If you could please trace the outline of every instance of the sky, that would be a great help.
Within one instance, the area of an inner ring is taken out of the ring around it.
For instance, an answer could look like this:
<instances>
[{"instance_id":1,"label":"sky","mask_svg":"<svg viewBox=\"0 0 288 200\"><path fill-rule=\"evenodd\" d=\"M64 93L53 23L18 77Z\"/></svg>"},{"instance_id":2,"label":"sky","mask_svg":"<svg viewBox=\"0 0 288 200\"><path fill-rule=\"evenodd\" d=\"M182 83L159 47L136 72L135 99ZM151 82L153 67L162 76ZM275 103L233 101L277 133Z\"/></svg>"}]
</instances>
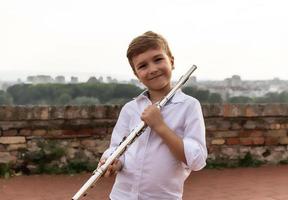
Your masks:
<instances>
[{"instance_id":1,"label":"sky","mask_svg":"<svg viewBox=\"0 0 288 200\"><path fill-rule=\"evenodd\" d=\"M199 66L194 75L199 80L222 80L236 74L241 76L242 80L258 80L278 78L288 80L288 11L288 1L284 0L149 0L142 1L132 0L32 0L0 0L0 81L20 78L24 81L28 75L44 74L54 76L60 75L71 76L78 76L80 80L92 76L111 76L121 80L135 78L126 57L126 51L131 39L149 30L159 33L166 38L175 57L175 67L173 79L177 80L193 64Z\"/></svg>"}]
</instances>

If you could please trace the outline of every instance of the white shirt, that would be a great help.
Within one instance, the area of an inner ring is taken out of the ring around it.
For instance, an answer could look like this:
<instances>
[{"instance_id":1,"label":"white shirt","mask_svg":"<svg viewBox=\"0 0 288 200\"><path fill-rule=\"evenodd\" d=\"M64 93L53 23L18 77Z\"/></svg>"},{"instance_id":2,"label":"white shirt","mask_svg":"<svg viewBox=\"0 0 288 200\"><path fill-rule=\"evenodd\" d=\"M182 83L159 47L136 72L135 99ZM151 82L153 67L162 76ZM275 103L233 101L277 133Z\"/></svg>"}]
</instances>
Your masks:
<instances>
[{"instance_id":1,"label":"white shirt","mask_svg":"<svg viewBox=\"0 0 288 200\"><path fill-rule=\"evenodd\" d=\"M111 200L182 200L184 182L192 170L194 171L202 169L206 164L207 152L205 138L205 127L200 103L194 98L183 93L182 91L178 90L170 101L162 108L161 112L165 122L177 135L183 139L184 149L187 165L174 157L168 147L156 133L148 127L128 148L126 152L120 157L123 167L121 171L117 173L116 179L110 195ZM102 157L108 157L111 152L117 147L124 137L128 135L141 121L140 117L144 109L152 103L145 94L138 95L138 97L124 105L120 113L119 117L112 134L110 147L104 153Z\"/></svg>"}]
</instances>

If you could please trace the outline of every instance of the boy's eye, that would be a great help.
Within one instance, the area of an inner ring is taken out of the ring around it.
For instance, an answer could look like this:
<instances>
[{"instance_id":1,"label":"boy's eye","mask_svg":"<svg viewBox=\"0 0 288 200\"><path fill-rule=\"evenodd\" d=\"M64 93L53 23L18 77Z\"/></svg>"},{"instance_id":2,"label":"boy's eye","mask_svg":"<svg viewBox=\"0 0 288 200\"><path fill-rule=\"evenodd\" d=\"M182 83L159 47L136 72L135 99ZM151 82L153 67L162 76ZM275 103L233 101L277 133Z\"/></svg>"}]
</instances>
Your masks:
<instances>
[{"instance_id":1,"label":"boy's eye","mask_svg":"<svg viewBox=\"0 0 288 200\"><path fill-rule=\"evenodd\" d=\"M158 62L164 59L161 57L157 58L156 57L155 61Z\"/></svg>"},{"instance_id":2,"label":"boy's eye","mask_svg":"<svg viewBox=\"0 0 288 200\"><path fill-rule=\"evenodd\" d=\"M145 64L141 64L143 65L139 65L137 68L137 69L141 69L145 67L147 65Z\"/></svg>"}]
</instances>

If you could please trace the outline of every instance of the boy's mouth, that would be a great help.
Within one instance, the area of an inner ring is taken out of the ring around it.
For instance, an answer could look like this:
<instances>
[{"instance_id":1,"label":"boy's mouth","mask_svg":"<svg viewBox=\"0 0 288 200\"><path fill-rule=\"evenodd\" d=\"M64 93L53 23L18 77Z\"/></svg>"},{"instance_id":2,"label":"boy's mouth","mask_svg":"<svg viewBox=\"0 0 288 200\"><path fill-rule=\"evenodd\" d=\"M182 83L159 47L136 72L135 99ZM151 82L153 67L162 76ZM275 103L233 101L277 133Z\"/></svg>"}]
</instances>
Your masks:
<instances>
[{"instance_id":1,"label":"boy's mouth","mask_svg":"<svg viewBox=\"0 0 288 200\"><path fill-rule=\"evenodd\" d=\"M152 80L157 78L163 75L161 74L154 76L148 79L148 80Z\"/></svg>"}]
</instances>

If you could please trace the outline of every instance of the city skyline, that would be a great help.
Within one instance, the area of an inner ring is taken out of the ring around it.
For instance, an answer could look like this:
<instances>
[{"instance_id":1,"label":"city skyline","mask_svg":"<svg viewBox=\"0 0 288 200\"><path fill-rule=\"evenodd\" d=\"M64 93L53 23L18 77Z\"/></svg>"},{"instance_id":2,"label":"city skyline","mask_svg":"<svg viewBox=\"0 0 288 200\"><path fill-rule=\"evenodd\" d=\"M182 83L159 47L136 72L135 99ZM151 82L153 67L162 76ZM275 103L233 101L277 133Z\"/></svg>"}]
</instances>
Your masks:
<instances>
[{"instance_id":1,"label":"city skyline","mask_svg":"<svg viewBox=\"0 0 288 200\"><path fill-rule=\"evenodd\" d=\"M135 78L126 58L126 52L129 42L136 36L150 30L160 33L167 39L175 57L175 69L173 79L177 80L191 65L196 64L198 68L194 75L200 80L222 80L236 74L247 80L267 80L277 77L283 80L287 79L288 69L288 61L287 57L288 47L288 29L286 25L288 17L286 10L288 2L284 0L250 0L236 1L224 0L214 1L162 0L156 1L148 0L143 3L131 0L116 1L112 0L102 1L86 0L81 2L72 0L52 0L48 2L44 1L30 0L25 1L17 0L0 2L0 81L19 74L15 79L30 75L44 74L54 76L58 75L73 76L110 76L120 79L128 79Z\"/></svg>"},{"instance_id":2,"label":"city skyline","mask_svg":"<svg viewBox=\"0 0 288 200\"><path fill-rule=\"evenodd\" d=\"M72 77L77 77L79 81L80 82L84 82L88 81L89 78L94 77L98 78L102 77L105 81L106 77L110 77L119 81L129 81L132 79L137 79L137 77L133 75L131 76L120 75L114 74L106 74L88 73L90 72L84 73L83 72L77 73L78 72L70 73L60 73L54 72L54 73L35 71L34 73L24 72L19 72L9 71L11 72L5 71L3 74L3 71L0 71L0 82L15 82L20 79L23 82L27 82L27 78L30 76L50 76L51 78L55 78L58 76L64 76L64 77L67 83L71 78ZM288 76L286 79L282 79L278 77L273 77L266 79L247 79L243 77L238 74L234 74L229 77L225 77L222 79L202 79L197 77L197 75L193 74L191 75L195 77L196 77L197 81L222 81L226 79L232 78L234 76L240 76L241 80L246 81L261 81L279 79L284 81L288 81ZM173 81L177 81L180 77L175 77L175 75L174 74L172 79Z\"/></svg>"}]
</instances>

